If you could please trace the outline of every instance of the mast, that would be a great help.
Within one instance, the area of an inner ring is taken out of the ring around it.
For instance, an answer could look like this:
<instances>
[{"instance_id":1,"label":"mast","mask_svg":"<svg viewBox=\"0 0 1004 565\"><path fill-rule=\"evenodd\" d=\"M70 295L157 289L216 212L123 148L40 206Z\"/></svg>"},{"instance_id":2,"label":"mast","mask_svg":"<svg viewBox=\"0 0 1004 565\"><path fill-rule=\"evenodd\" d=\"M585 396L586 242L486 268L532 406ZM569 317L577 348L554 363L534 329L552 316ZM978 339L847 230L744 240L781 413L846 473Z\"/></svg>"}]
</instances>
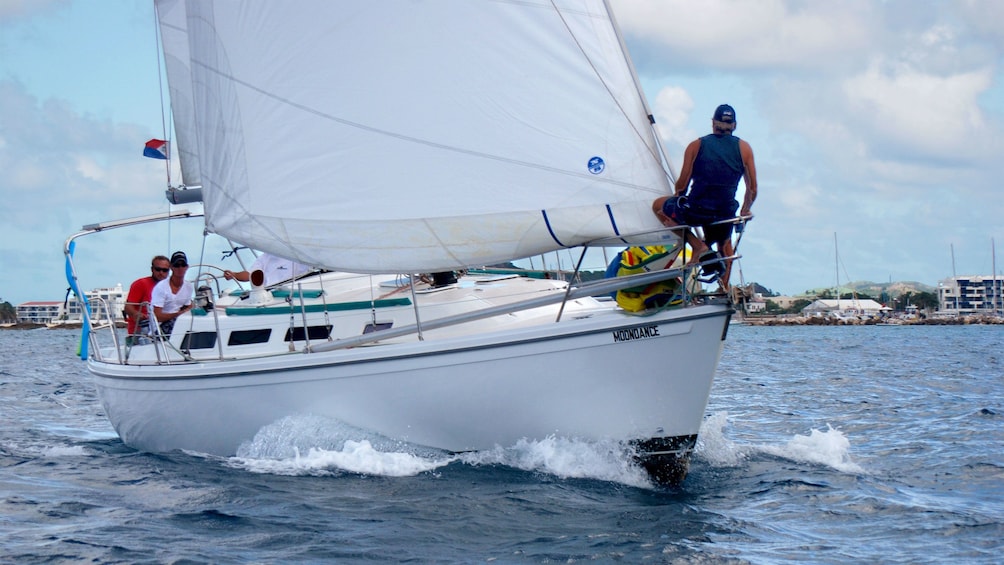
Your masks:
<instances>
[{"instance_id":1,"label":"mast","mask_svg":"<svg viewBox=\"0 0 1004 565\"><path fill-rule=\"evenodd\" d=\"M957 277L956 272L955 262L954 249L954 244L950 244L951 255L952 267L953 278Z\"/></svg>"},{"instance_id":2,"label":"mast","mask_svg":"<svg viewBox=\"0 0 1004 565\"><path fill-rule=\"evenodd\" d=\"M837 301L837 306L838 312L840 309L839 281L839 256L837 242L837 234L838 233L834 232L834 239L835 261L835 287L834 291L835 297Z\"/></svg>"}]
</instances>

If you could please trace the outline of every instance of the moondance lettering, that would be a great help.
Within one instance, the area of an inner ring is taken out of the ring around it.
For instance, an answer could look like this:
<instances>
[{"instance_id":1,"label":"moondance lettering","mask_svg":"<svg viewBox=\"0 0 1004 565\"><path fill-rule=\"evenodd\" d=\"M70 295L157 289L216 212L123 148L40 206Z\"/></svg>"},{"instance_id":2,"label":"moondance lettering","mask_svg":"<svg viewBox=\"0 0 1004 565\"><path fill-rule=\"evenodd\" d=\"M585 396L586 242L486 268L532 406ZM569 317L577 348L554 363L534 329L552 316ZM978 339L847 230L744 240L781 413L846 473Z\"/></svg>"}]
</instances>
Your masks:
<instances>
[{"instance_id":1,"label":"moondance lettering","mask_svg":"<svg viewBox=\"0 0 1004 565\"><path fill-rule=\"evenodd\" d=\"M659 337L659 329L657 325L650 325L652 326L618 330L613 332L614 343L654 337Z\"/></svg>"}]
</instances>

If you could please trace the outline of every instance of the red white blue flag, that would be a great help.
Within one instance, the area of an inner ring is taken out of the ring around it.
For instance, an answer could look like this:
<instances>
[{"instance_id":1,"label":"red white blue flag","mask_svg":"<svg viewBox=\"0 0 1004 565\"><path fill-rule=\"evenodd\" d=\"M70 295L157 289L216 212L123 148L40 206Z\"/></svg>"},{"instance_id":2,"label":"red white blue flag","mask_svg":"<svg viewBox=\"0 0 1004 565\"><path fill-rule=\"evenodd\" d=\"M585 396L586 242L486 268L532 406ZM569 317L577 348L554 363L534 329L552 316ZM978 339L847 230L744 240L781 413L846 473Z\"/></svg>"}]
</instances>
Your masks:
<instances>
[{"instance_id":1,"label":"red white blue flag","mask_svg":"<svg viewBox=\"0 0 1004 565\"><path fill-rule=\"evenodd\" d=\"M143 155L146 157L158 159L168 159L169 152L168 145L168 141L156 139L152 139L146 142Z\"/></svg>"}]
</instances>

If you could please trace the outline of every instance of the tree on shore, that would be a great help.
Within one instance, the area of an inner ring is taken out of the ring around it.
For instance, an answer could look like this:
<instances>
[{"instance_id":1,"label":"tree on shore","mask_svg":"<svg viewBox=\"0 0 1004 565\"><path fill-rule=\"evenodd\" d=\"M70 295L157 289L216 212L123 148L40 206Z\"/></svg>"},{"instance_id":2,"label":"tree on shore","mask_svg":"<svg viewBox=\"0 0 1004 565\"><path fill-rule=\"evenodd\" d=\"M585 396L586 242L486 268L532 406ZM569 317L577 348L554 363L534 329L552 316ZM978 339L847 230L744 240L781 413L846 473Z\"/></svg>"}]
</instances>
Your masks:
<instances>
[{"instance_id":1,"label":"tree on shore","mask_svg":"<svg viewBox=\"0 0 1004 565\"><path fill-rule=\"evenodd\" d=\"M769 314L800 314L805 307L812 303L811 301L806 299L800 299L793 301L791 305L787 308L783 308L774 301L767 299L765 306L765 312Z\"/></svg>"},{"instance_id":2,"label":"tree on shore","mask_svg":"<svg viewBox=\"0 0 1004 565\"><path fill-rule=\"evenodd\" d=\"M8 302L5 301L0 304L0 323L13 323L17 321L16 308Z\"/></svg>"},{"instance_id":3,"label":"tree on shore","mask_svg":"<svg viewBox=\"0 0 1004 565\"><path fill-rule=\"evenodd\" d=\"M917 307L922 310L936 310L940 304L936 293L926 292L905 292L896 299L897 310L905 310L906 305L912 305Z\"/></svg>"}]
</instances>

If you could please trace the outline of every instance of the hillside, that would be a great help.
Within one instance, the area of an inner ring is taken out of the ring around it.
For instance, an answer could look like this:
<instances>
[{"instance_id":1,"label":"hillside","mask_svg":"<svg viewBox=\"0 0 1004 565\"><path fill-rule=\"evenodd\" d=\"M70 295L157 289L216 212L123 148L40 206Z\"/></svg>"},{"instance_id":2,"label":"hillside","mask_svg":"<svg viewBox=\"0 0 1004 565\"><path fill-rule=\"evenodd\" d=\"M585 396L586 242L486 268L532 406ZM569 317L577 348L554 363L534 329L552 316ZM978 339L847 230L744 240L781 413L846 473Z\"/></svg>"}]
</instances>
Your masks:
<instances>
[{"instance_id":1,"label":"hillside","mask_svg":"<svg viewBox=\"0 0 1004 565\"><path fill-rule=\"evenodd\" d=\"M852 292L863 294L876 298L885 295L892 299L907 293L917 294L922 293L937 293L937 287L913 281L902 281L882 283L877 283L869 281L856 281L841 285L839 290L841 295ZM808 290L806 294L817 295L826 291L833 292L833 287L822 287Z\"/></svg>"}]
</instances>

